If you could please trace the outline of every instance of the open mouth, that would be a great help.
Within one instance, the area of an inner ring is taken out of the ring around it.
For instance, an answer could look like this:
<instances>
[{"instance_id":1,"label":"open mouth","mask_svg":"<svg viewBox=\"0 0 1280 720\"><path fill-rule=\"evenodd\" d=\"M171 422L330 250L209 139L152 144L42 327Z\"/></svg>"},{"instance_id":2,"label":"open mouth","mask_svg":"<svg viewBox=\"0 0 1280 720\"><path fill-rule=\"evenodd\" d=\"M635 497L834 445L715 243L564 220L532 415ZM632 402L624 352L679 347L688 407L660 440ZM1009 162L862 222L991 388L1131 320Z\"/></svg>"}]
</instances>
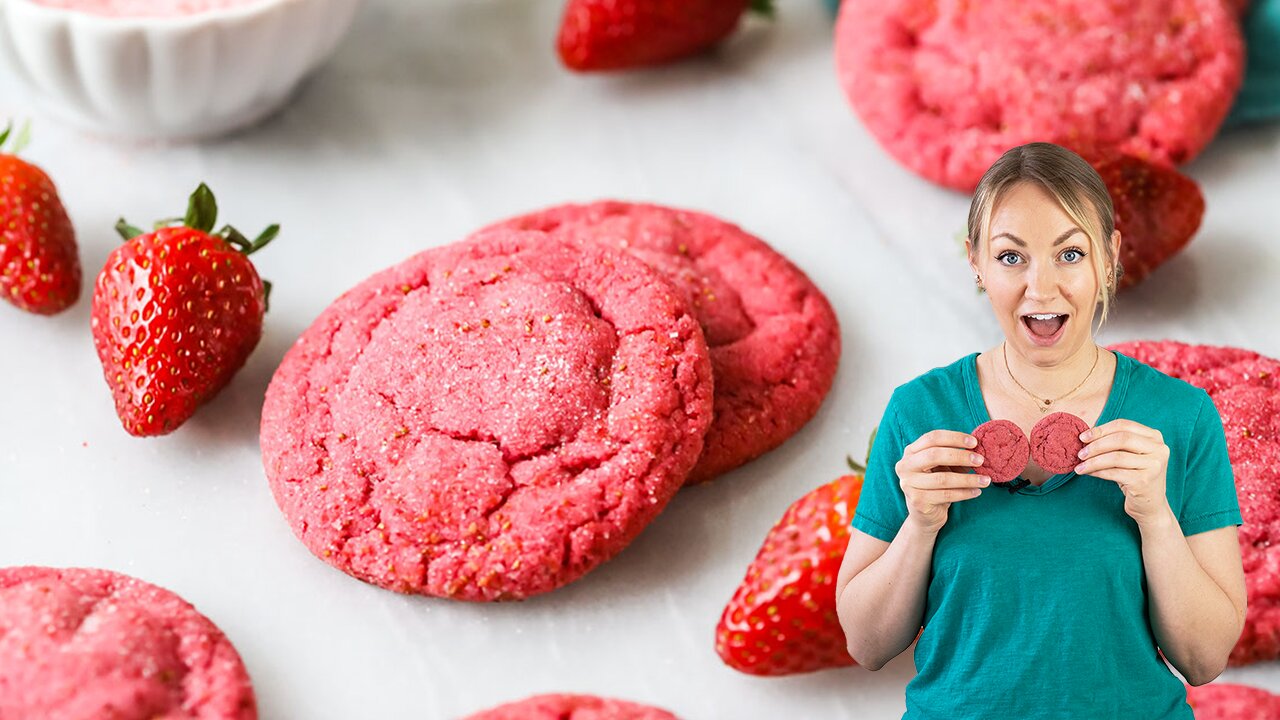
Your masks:
<instances>
[{"instance_id":1,"label":"open mouth","mask_svg":"<svg viewBox=\"0 0 1280 720\"><path fill-rule=\"evenodd\" d=\"M1068 314L1049 313L1021 315L1022 324L1027 328L1033 339L1042 342L1051 342L1056 340L1069 318Z\"/></svg>"}]
</instances>

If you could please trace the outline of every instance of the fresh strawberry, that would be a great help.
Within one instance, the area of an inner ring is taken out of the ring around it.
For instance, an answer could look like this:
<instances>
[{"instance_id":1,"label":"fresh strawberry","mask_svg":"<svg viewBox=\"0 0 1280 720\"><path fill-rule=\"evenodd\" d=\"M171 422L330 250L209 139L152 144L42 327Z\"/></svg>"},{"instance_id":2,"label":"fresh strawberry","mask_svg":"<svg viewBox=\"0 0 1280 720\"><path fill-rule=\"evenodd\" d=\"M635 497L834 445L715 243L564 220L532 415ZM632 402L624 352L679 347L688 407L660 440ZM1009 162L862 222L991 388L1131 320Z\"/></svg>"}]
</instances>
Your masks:
<instances>
[{"instance_id":1,"label":"fresh strawberry","mask_svg":"<svg viewBox=\"0 0 1280 720\"><path fill-rule=\"evenodd\" d=\"M748 9L767 15L772 15L772 0L569 0L562 20L557 43L559 55L566 66L577 71L613 70L660 64L697 53L718 43L735 30L743 13Z\"/></svg>"},{"instance_id":2,"label":"fresh strawberry","mask_svg":"<svg viewBox=\"0 0 1280 720\"><path fill-rule=\"evenodd\" d=\"M213 233L218 209L210 189L202 183L191 196L185 219L158 222L155 231L145 234L121 220L116 227L127 241L111 253L96 282L91 319L93 338L122 423L127 432L141 437L172 432L228 383L259 342L270 285L262 281L247 256L266 245L279 231L273 224L251 243L230 226Z\"/></svg>"},{"instance_id":3,"label":"fresh strawberry","mask_svg":"<svg viewBox=\"0 0 1280 720\"><path fill-rule=\"evenodd\" d=\"M1115 212L1115 224L1122 237L1120 256L1123 273L1118 282L1118 291L1139 284L1153 270L1182 249L1190 240L1200 226L1205 204L1201 191L1194 181L1172 168L1153 164L1132 156L1120 155L1094 163L1111 195Z\"/></svg>"},{"instance_id":4,"label":"fresh strawberry","mask_svg":"<svg viewBox=\"0 0 1280 720\"><path fill-rule=\"evenodd\" d=\"M716 629L716 650L726 664L745 673L764 676L786 675L855 664L846 649L846 638L836 616L835 582L850 538L850 523L860 495L865 468L849 460L854 472L816 489L794 502L769 532L762 547L724 611Z\"/></svg>"},{"instance_id":5,"label":"fresh strawberry","mask_svg":"<svg viewBox=\"0 0 1280 720\"><path fill-rule=\"evenodd\" d=\"M6 155L3 148L11 133L10 127L0 132L0 296L22 309L38 314L51 315L63 311L75 303L80 294L81 270L73 227L51 180L42 170L16 157L26 143L28 135L25 126Z\"/></svg>"}]
</instances>

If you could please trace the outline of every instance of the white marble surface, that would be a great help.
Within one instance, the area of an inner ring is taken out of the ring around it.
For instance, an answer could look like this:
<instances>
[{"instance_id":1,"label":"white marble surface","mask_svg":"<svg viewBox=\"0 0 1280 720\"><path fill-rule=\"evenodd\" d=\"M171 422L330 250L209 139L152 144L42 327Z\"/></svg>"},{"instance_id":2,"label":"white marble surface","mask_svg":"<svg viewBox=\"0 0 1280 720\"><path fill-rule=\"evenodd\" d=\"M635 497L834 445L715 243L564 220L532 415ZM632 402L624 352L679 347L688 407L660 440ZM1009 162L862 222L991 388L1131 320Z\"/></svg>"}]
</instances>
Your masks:
<instances>
[{"instance_id":1,"label":"white marble surface","mask_svg":"<svg viewBox=\"0 0 1280 720\"><path fill-rule=\"evenodd\" d=\"M120 146L42 120L6 68L0 67L0 116L35 114L38 122L28 156L52 174L78 229L86 275L86 298L66 314L46 320L0 306L0 564L89 565L127 572L177 591L216 621L236 643L255 681L263 718L451 718L506 700L546 691L593 692L660 704L687 718L897 718L913 667L909 650L878 673L850 668L782 679L749 678L723 666L713 650L713 627L765 533L792 499L843 472L846 451L859 456L893 386L933 367L999 342L999 331L952 238L963 223L968 198L929 184L893 164L862 127L837 89L828 19L818 0L782 0L777 23L751 26L716 54L660 71L584 78L562 71L551 50L560 4L549 0L368 1L338 53L280 116L230 139L194 146ZM258 460L257 427L263 390L288 345L335 296L372 272L498 218L548 204L603 197L650 200L712 211L756 231L793 259L828 293L840 316L845 349L835 387L815 421L779 450L711 484L682 492L630 549L573 585L521 604L478 605L399 596L352 580L313 558L291 534L271 498ZM119 427L88 332L88 285L116 241L110 227L121 213L139 222L175 214L200 179L211 183L229 220L248 232L279 220L282 238L254 259L275 287L263 342L230 388L179 431L161 439L133 440ZM1203 227L1191 247L1119 302L1101 340L1172 339L1238 345L1280 357L1280 202L1280 124L1224 134L1187 171L1203 185L1209 206ZM1280 667L1271 662L1222 676L1280 691Z\"/></svg>"}]
</instances>

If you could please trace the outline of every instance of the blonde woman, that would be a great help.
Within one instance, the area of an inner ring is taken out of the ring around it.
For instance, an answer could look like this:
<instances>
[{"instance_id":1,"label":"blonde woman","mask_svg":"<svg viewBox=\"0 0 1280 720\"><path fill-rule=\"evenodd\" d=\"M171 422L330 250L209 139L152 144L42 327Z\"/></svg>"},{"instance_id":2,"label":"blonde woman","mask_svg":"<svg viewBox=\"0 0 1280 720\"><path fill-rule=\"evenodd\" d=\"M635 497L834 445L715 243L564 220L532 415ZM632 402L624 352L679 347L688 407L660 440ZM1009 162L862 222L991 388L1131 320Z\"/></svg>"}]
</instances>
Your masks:
<instances>
[{"instance_id":1,"label":"blonde woman","mask_svg":"<svg viewBox=\"0 0 1280 720\"><path fill-rule=\"evenodd\" d=\"M1056 145L1035 143L1011 149L986 172L971 202L967 248L975 280L985 291L1005 338L999 345L931 371L895 389L879 427L836 589L839 615L851 655L866 669L877 670L919 638L915 652L917 675L906 687L906 718L1193 718L1183 686L1165 660L1195 686L1219 676L1243 627L1246 597L1236 526L1242 524L1220 416L1205 392L1095 343L1093 321L1106 319L1118 275L1119 232L1114 229L1111 200L1099 175L1082 158ZM1009 488L992 486L973 470L982 464L971 430L991 418L1009 419L1028 433L1047 412L1071 412L1089 424L1079 466L1056 476L1031 463Z\"/></svg>"}]
</instances>

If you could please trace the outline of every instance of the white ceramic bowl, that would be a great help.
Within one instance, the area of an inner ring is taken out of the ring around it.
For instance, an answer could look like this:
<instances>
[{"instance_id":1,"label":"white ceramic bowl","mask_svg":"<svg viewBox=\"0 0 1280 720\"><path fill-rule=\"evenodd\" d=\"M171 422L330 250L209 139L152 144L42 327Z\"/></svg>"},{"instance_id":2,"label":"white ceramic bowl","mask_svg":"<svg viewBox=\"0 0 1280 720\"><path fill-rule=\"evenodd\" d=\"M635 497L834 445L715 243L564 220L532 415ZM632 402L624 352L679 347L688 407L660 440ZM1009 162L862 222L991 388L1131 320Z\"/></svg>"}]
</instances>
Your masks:
<instances>
[{"instance_id":1,"label":"white ceramic bowl","mask_svg":"<svg viewBox=\"0 0 1280 720\"><path fill-rule=\"evenodd\" d=\"M192 139L225 133L258 121L284 105L301 80L328 58L348 29L361 0L267 0L243 6L174 17L111 17L40 5L30 0L0 0L0 51L50 112L96 133L140 139Z\"/></svg>"}]
</instances>

